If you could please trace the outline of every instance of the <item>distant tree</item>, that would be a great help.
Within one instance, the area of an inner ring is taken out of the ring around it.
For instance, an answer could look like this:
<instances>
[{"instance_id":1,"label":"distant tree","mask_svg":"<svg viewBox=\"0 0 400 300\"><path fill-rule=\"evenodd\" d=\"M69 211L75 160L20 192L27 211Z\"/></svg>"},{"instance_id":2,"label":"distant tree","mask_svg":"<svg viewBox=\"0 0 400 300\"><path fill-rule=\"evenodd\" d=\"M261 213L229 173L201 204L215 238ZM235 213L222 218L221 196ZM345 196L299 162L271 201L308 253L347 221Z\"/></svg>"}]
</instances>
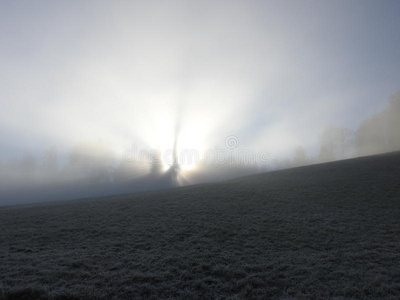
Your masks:
<instances>
[{"instance_id":1,"label":"distant tree","mask_svg":"<svg viewBox=\"0 0 400 300\"><path fill-rule=\"evenodd\" d=\"M370 117L363 121L356 132L356 150L358 155L370 155L372 154L400 150L400 93L396 93L391 99L388 106L385 110Z\"/></svg>"},{"instance_id":2,"label":"distant tree","mask_svg":"<svg viewBox=\"0 0 400 300\"><path fill-rule=\"evenodd\" d=\"M320 135L320 140L321 150L320 157L325 161L348 158L350 157L354 142L354 134L352 130L344 127L327 126Z\"/></svg>"},{"instance_id":3,"label":"distant tree","mask_svg":"<svg viewBox=\"0 0 400 300\"><path fill-rule=\"evenodd\" d=\"M386 133L385 135L386 130L385 128L386 126L383 114L381 113L368 118L362 122L358 129L356 133L356 147L357 155L361 155L360 156L386 152L385 148L388 149L388 139Z\"/></svg>"}]
</instances>

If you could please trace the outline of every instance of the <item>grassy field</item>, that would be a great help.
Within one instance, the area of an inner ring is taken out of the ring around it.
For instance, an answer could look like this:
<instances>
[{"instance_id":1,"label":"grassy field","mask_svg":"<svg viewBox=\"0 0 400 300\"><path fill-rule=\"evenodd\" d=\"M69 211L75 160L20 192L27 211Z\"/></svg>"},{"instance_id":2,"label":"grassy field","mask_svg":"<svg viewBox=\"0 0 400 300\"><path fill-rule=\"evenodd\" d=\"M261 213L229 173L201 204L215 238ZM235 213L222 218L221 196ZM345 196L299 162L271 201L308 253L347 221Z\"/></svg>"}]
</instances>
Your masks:
<instances>
[{"instance_id":1,"label":"grassy field","mask_svg":"<svg viewBox=\"0 0 400 300\"><path fill-rule=\"evenodd\" d=\"M388 154L266 173L223 182L185 187L169 190L103 198L0 208L0 299L326 299L400 299L400 153Z\"/></svg>"}]
</instances>

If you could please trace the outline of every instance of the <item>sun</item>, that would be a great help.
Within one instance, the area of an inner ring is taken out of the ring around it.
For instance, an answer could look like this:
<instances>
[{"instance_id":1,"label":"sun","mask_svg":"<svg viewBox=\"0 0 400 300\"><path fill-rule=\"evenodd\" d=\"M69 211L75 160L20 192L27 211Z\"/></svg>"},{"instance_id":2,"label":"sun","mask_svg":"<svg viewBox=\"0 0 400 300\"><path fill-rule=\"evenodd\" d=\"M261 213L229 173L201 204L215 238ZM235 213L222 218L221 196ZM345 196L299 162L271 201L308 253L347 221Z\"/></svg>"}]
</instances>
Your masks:
<instances>
[{"instance_id":1,"label":"sun","mask_svg":"<svg viewBox=\"0 0 400 300\"><path fill-rule=\"evenodd\" d=\"M152 111L150 126L144 129L144 136L146 136L147 143L150 147L160 151L162 163L162 170L166 172L175 164L178 165L180 170L193 170L199 165L200 158L204 151L206 132L205 125L201 122L197 122L196 114L191 114L189 119L188 115L181 120L177 120L176 114L171 106L163 110ZM176 153L176 158L174 163L174 153Z\"/></svg>"}]
</instances>

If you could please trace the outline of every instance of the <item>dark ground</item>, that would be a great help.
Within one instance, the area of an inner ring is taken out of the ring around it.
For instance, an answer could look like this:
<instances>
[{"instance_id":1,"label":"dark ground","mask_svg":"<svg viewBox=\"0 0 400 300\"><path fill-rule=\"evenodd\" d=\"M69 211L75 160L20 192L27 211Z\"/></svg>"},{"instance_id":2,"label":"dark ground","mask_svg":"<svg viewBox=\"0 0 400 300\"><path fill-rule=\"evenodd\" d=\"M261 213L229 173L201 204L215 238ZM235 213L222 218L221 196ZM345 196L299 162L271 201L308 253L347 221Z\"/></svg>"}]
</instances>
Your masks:
<instances>
[{"instance_id":1,"label":"dark ground","mask_svg":"<svg viewBox=\"0 0 400 300\"><path fill-rule=\"evenodd\" d=\"M279 171L212 184L197 185L170 190L104 198L0 208L0 299L251 299L367 299L400 299L400 152L388 154Z\"/></svg>"}]
</instances>

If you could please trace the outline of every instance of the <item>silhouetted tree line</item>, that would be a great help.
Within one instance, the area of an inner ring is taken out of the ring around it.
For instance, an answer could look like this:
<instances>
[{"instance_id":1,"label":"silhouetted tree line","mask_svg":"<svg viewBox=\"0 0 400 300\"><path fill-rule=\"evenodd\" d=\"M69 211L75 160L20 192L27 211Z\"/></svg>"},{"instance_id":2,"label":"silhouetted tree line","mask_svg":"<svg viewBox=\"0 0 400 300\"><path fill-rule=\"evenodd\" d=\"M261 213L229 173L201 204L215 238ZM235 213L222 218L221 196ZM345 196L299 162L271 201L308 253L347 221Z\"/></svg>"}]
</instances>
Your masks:
<instances>
[{"instance_id":1,"label":"silhouetted tree line","mask_svg":"<svg viewBox=\"0 0 400 300\"><path fill-rule=\"evenodd\" d=\"M118 159L110 146L102 141L88 143L80 143L71 149L66 157L61 157L56 147L51 147L44 150L40 158L36 160L32 155L27 155L20 159L0 163L0 188L24 185L23 186L69 184L80 186L111 185L127 182L146 174L159 175L163 169L160 157L154 161L143 164L128 163L122 159ZM322 131L319 137L320 149L317 157L311 158L307 155L305 149L300 146L295 149L293 159L281 160L276 168L285 168L322 162L326 162L354 157L400 150L400 92L390 99L387 109L364 120L356 131L344 127L328 126ZM226 171L228 167L233 168L234 166L221 167L213 165L199 168L209 177L214 173ZM255 165L247 166L248 172L257 173ZM237 166L237 170L243 171L243 166Z\"/></svg>"},{"instance_id":2,"label":"silhouetted tree line","mask_svg":"<svg viewBox=\"0 0 400 300\"><path fill-rule=\"evenodd\" d=\"M303 147L299 146L294 150L294 156L291 163L286 162L285 167L292 166L299 166L314 163L326 162L350 158L359 156L363 156L388 152L400 150L400 92L392 97L386 109L379 113L373 115L363 121L355 132L350 129L345 127L329 126L324 129L319 136L320 150L318 156L312 159L307 156Z\"/></svg>"},{"instance_id":3,"label":"silhouetted tree line","mask_svg":"<svg viewBox=\"0 0 400 300\"><path fill-rule=\"evenodd\" d=\"M391 151L395 151L400 149L400 92L393 96L387 108L379 114L376 114L363 121L356 133L356 149L358 155L368 155L376 153L381 153Z\"/></svg>"},{"instance_id":4,"label":"silhouetted tree line","mask_svg":"<svg viewBox=\"0 0 400 300\"><path fill-rule=\"evenodd\" d=\"M111 146L101 141L96 142L90 142L80 143L76 145L65 155L61 155L56 147L50 147L44 150L40 157L35 158L31 155L26 155L20 159L16 159L6 162L0 163L0 189L6 189L24 187L47 186L69 186L74 187L81 186L91 187L100 186L104 187L116 185L131 181L141 176L148 174L158 175L162 166L160 156L155 162L150 159L138 163L132 162L128 162L123 159L118 159Z\"/></svg>"}]
</instances>

